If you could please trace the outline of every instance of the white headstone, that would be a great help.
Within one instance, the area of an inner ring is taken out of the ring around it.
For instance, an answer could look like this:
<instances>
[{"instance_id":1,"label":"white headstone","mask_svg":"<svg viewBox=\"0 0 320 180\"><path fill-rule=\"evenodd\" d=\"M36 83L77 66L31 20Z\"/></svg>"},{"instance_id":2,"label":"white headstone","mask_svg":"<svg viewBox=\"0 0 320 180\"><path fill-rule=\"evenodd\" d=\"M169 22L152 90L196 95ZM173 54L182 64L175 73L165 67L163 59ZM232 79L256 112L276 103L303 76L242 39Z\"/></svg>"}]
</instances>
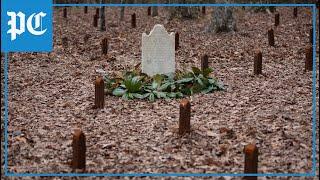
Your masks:
<instances>
[{"instance_id":1,"label":"white headstone","mask_svg":"<svg viewBox=\"0 0 320 180\"><path fill-rule=\"evenodd\" d=\"M149 76L153 76L157 74L165 74L167 75L174 74L175 70L175 35L172 31L169 35L163 25L157 24L152 30L149 35L143 33L142 36L142 72Z\"/></svg>"}]
</instances>

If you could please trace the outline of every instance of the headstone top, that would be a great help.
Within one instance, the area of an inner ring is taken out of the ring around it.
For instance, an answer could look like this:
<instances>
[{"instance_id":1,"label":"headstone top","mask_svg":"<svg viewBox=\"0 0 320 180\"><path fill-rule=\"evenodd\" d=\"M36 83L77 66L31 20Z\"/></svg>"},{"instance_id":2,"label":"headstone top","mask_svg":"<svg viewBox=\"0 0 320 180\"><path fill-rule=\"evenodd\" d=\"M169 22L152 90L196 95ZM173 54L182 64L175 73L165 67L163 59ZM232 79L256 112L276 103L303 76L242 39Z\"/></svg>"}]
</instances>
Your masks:
<instances>
[{"instance_id":1,"label":"headstone top","mask_svg":"<svg viewBox=\"0 0 320 180\"><path fill-rule=\"evenodd\" d=\"M169 75L175 73L175 35L172 31L169 35L163 25L157 24L151 31L149 35L145 33L142 34L142 72L150 76L153 76L157 74L164 74Z\"/></svg>"},{"instance_id":2,"label":"headstone top","mask_svg":"<svg viewBox=\"0 0 320 180\"><path fill-rule=\"evenodd\" d=\"M153 34L165 34L174 36L173 35L175 34L172 32L169 34L168 33L163 25L159 24L156 24L150 32L148 36L146 33L143 33L143 36L147 36L149 37Z\"/></svg>"}]
</instances>

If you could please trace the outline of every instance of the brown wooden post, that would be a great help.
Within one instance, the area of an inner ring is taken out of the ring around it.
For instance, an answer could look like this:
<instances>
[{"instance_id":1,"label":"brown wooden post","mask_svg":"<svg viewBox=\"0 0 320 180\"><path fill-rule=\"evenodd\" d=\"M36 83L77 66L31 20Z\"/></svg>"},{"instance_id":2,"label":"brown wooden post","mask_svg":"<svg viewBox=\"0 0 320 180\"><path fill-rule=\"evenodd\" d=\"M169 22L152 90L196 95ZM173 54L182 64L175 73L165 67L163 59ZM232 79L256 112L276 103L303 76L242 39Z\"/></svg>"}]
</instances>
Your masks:
<instances>
[{"instance_id":1,"label":"brown wooden post","mask_svg":"<svg viewBox=\"0 0 320 180\"><path fill-rule=\"evenodd\" d=\"M309 31L309 43L313 44L313 30L312 27Z\"/></svg>"},{"instance_id":2,"label":"brown wooden post","mask_svg":"<svg viewBox=\"0 0 320 180\"><path fill-rule=\"evenodd\" d=\"M206 7L204 6L202 6L202 14L205 15L206 15Z\"/></svg>"},{"instance_id":3,"label":"brown wooden post","mask_svg":"<svg viewBox=\"0 0 320 180\"><path fill-rule=\"evenodd\" d=\"M179 134L182 135L190 132L190 123L191 109L191 105L189 101L190 100L184 99L180 102L180 108L179 125Z\"/></svg>"},{"instance_id":4,"label":"brown wooden post","mask_svg":"<svg viewBox=\"0 0 320 180\"><path fill-rule=\"evenodd\" d=\"M88 12L88 7L86 6L84 6L84 13L87 14Z\"/></svg>"},{"instance_id":5,"label":"brown wooden post","mask_svg":"<svg viewBox=\"0 0 320 180\"><path fill-rule=\"evenodd\" d=\"M68 46L68 39L65 35L63 38L62 36L62 44L64 48L67 48Z\"/></svg>"},{"instance_id":6,"label":"brown wooden post","mask_svg":"<svg viewBox=\"0 0 320 180\"><path fill-rule=\"evenodd\" d=\"M208 68L208 54L207 56L206 54L202 56L201 61L201 70L203 71Z\"/></svg>"},{"instance_id":7,"label":"brown wooden post","mask_svg":"<svg viewBox=\"0 0 320 180\"><path fill-rule=\"evenodd\" d=\"M280 15L281 14L277 13L275 15L275 26L278 26L280 22Z\"/></svg>"},{"instance_id":8,"label":"brown wooden post","mask_svg":"<svg viewBox=\"0 0 320 180\"><path fill-rule=\"evenodd\" d=\"M271 30L268 30L268 41L270 46L275 46L274 33L273 29L269 29Z\"/></svg>"},{"instance_id":9,"label":"brown wooden post","mask_svg":"<svg viewBox=\"0 0 320 180\"><path fill-rule=\"evenodd\" d=\"M256 50L254 58L254 73L255 75L262 74L262 54L261 50Z\"/></svg>"},{"instance_id":10,"label":"brown wooden post","mask_svg":"<svg viewBox=\"0 0 320 180\"><path fill-rule=\"evenodd\" d=\"M134 12L131 16L131 26L132 28L136 28L136 15Z\"/></svg>"},{"instance_id":11,"label":"brown wooden post","mask_svg":"<svg viewBox=\"0 0 320 180\"><path fill-rule=\"evenodd\" d=\"M151 7L148 7L147 14L149 16L151 16Z\"/></svg>"},{"instance_id":12,"label":"brown wooden post","mask_svg":"<svg viewBox=\"0 0 320 180\"><path fill-rule=\"evenodd\" d=\"M294 17L295 19L298 15L298 8L296 7L294 7L293 12Z\"/></svg>"},{"instance_id":13,"label":"brown wooden post","mask_svg":"<svg viewBox=\"0 0 320 180\"><path fill-rule=\"evenodd\" d=\"M89 34L85 34L84 39L83 37L84 43L87 43L90 37L90 35Z\"/></svg>"},{"instance_id":14,"label":"brown wooden post","mask_svg":"<svg viewBox=\"0 0 320 180\"><path fill-rule=\"evenodd\" d=\"M104 88L104 81L102 77L97 77L97 78L95 82L95 108L104 108L105 99Z\"/></svg>"},{"instance_id":15,"label":"brown wooden post","mask_svg":"<svg viewBox=\"0 0 320 180\"><path fill-rule=\"evenodd\" d=\"M98 26L98 16L95 14L93 17L93 26L96 27Z\"/></svg>"},{"instance_id":16,"label":"brown wooden post","mask_svg":"<svg viewBox=\"0 0 320 180\"><path fill-rule=\"evenodd\" d=\"M249 144L244 147L245 158L244 173L247 174L254 174L258 173L258 148L253 144ZM245 176L244 179L249 180L257 180L257 176Z\"/></svg>"},{"instance_id":17,"label":"brown wooden post","mask_svg":"<svg viewBox=\"0 0 320 180\"><path fill-rule=\"evenodd\" d=\"M67 18L67 8L65 6L63 9L63 17L66 18Z\"/></svg>"},{"instance_id":18,"label":"brown wooden post","mask_svg":"<svg viewBox=\"0 0 320 180\"><path fill-rule=\"evenodd\" d=\"M102 41L101 46L102 44L102 54L107 54L108 52L108 39L106 38L105 37Z\"/></svg>"},{"instance_id":19,"label":"brown wooden post","mask_svg":"<svg viewBox=\"0 0 320 180\"><path fill-rule=\"evenodd\" d=\"M71 166L73 169L81 169L85 170L86 166L86 147L85 136L83 132L79 129L77 129L74 131L73 138L72 147L73 151L73 155L72 159Z\"/></svg>"},{"instance_id":20,"label":"brown wooden post","mask_svg":"<svg viewBox=\"0 0 320 180\"><path fill-rule=\"evenodd\" d=\"M312 46L307 46L306 50L305 54L306 52L305 67L305 71L312 71L313 69L313 50Z\"/></svg>"},{"instance_id":21,"label":"brown wooden post","mask_svg":"<svg viewBox=\"0 0 320 180\"><path fill-rule=\"evenodd\" d=\"M175 49L176 51L179 47L179 34L177 31L175 34Z\"/></svg>"}]
</instances>

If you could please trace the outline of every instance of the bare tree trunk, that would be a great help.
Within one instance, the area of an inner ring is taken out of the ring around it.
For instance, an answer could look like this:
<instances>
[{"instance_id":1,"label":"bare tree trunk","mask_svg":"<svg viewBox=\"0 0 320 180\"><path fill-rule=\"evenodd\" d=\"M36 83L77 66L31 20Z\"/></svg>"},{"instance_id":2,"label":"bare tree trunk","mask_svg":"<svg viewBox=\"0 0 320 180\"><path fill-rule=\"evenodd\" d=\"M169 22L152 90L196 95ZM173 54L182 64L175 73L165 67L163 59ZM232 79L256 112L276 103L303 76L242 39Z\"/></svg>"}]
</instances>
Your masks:
<instances>
[{"instance_id":1,"label":"bare tree trunk","mask_svg":"<svg viewBox=\"0 0 320 180\"><path fill-rule=\"evenodd\" d=\"M105 6L101 6L100 9L100 31L106 31L105 15ZM104 4L106 0L100 0L100 4Z\"/></svg>"},{"instance_id":2,"label":"bare tree trunk","mask_svg":"<svg viewBox=\"0 0 320 180\"><path fill-rule=\"evenodd\" d=\"M274 6L262 6L258 7L252 6L253 7L248 7L248 9L253 10L255 12L268 12L266 13L271 14L275 12L276 11L276 7ZM259 2L254 1L251 3L267 4L273 3L277 3L277 1L275 0L259 0ZM296 0L292 0L294 1Z\"/></svg>"},{"instance_id":3,"label":"bare tree trunk","mask_svg":"<svg viewBox=\"0 0 320 180\"><path fill-rule=\"evenodd\" d=\"M124 19L125 8L123 5L120 9L120 21L123 21ZM127 2L125 0L121 0L121 4L125 4Z\"/></svg>"},{"instance_id":4,"label":"bare tree trunk","mask_svg":"<svg viewBox=\"0 0 320 180\"><path fill-rule=\"evenodd\" d=\"M191 19L193 18L197 18L199 15L199 7L181 7L177 6L179 7L169 7L169 15L168 19L170 20L175 17L187 18ZM169 3L179 3L183 4L192 3L198 3L198 1L194 0L169 0Z\"/></svg>"},{"instance_id":5,"label":"bare tree trunk","mask_svg":"<svg viewBox=\"0 0 320 180\"><path fill-rule=\"evenodd\" d=\"M158 7L156 6L152 6L152 17L158 16ZM158 0L152 0L153 3L158 3Z\"/></svg>"},{"instance_id":6,"label":"bare tree trunk","mask_svg":"<svg viewBox=\"0 0 320 180\"><path fill-rule=\"evenodd\" d=\"M229 7L225 6L226 7L213 7L213 9L212 18L209 26L207 27L206 32L216 32L214 33L224 32L235 31L236 29L236 24L235 19L233 13L233 7ZM228 1L230 0L217 0L216 3L232 3Z\"/></svg>"}]
</instances>

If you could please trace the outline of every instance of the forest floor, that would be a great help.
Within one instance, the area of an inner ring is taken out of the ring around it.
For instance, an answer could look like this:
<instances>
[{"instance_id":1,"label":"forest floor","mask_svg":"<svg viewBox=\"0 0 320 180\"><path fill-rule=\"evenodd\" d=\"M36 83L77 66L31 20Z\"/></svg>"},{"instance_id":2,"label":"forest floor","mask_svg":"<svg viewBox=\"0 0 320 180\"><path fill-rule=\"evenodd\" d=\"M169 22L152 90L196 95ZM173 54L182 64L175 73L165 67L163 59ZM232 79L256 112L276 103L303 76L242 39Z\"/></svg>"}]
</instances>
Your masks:
<instances>
[{"instance_id":1,"label":"forest floor","mask_svg":"<svg viewBox=\"0 0 320 180\"><path fill-rule=\"evenodd\" d=\"M62 18L62 8L54 8L54 50L50 53L10 53L9 58L9 165L9 172L26 173L68 173L73 172L69 165L72 153L72 136L74 128L80 128L85 132L87 147L87 173L242 173L244 162L243 147L249 143L256 143L259 148L259 173L309 173L312 169L312 72L304 72L305 48L309 43L309 29L312 28L311 11L307 8L299 8L298 18L293 18L293 9L286 7L278 8L280 15L280 25L274 28L274 14L237 11L237 32L216 34L203 32L211 19L211 8L207 8L207 15L191 20L174 19L167 21L165 8L159 8L159 17L147 16L147 8L131 7L125 9L125 21L119 22L119 8L111 7L106 8L107 32L102 32L92 26L92 22L95 9L90 6L88 14L83 14L83 7L68 8L68 19ZM131 69L141 61L141 41L142 33L149 33L155 24L163 24L168 32L180 32L180 48L176 53L176 68L182 70L190 70L192 66L200 66L200 57L204 54L209 54L209 65L214 71L212 75L224 83L226 90L207 94L196 94L189 98L192 106L191 133L179 138L177 134L180 99L148 101L144 100L125 101L118 97L106 96L105 108L100 110L94 109L94 80L98 74L95 70L102 69L109 73L118 72ZM263 51L263 75L253 76L253 63L254 51L257 47ZM276 47L268 47L267 30L272 27L275 31ZM109 39L109 55L101 55L100 41L105 37ZM134 11L137 15L137 28L131 28L130 17ZM319 108L319 85L316 84L316 101ZM68 47L62 45L62 37L68 37ZM84 36L89 36L88 42L84 43ZM317 68L317 83L319 76L319 69ZM320 58L317 52L317 65ZM1 109L3 113L3 97Z\"/></svg>"}]
</instances>

